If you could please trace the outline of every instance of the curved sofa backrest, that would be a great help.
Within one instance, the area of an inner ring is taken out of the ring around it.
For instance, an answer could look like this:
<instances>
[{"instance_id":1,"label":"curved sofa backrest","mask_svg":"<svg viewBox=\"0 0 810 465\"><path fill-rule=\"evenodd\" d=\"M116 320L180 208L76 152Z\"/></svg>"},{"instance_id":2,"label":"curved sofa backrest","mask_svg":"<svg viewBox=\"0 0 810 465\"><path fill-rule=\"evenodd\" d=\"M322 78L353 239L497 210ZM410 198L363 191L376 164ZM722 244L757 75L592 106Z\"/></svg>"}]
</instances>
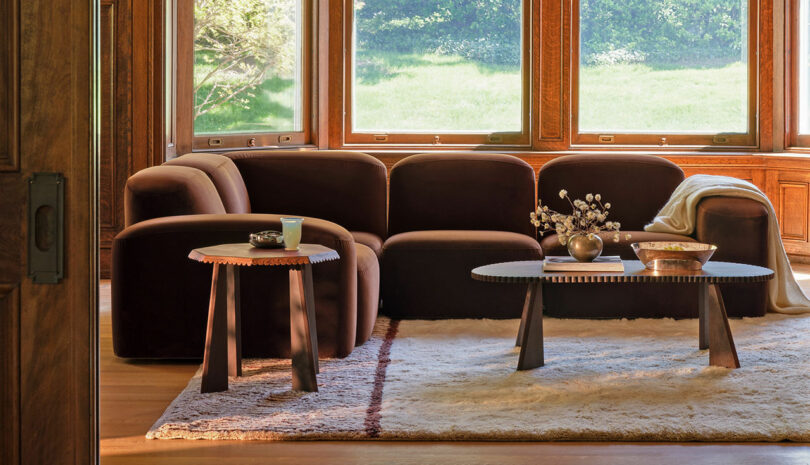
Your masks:
<instances>
[{"instance_id":1,"label":"curved sofa backrest","mask_svg":"<svg viewBox=\"0 0 810 465\"><path fill-rule=\"evenodd\" d=\"M128 179L125 189L125 225L129 226L139 222L154 218L170 216L198 214L226 214L225 209L214 185L207 175L198 169L181 166L164 166L149 167L136 173Z\"/></svg>"},{"instance_id":2,"label":"curved sofa backrest","mask_svg":"<svg viewBox=\"0 0 810 465\"><path fill-rule=\"evenodd\" d=\"M398 162L390 172L389 234L420 230L495 230L516 232L534 236L535 230L528 220L534 203L534 171L528 163L510 155L467 152L450 152L413 155Z\"/></svg>"},{"instance_id":3,"label":"curved sofa backrest","mask_svg":"<svg viewBox=\"0 0 810 465\"><path fill-rule=\"evenodd\" d=\"M201 170L211 179L221 199L227 213L251 213L251 208L248 193L244 182L238 169L231 159L221 155L209 153L190 153L168 161L163 165L176 166L186 166Z\"/></svg>"},{"instance_id":4,"label":"curved sofa backrest","mask_svg":"<svg viewBox=\"0 0 810 465\"><path fill-rule=\"evenodd\" d=\"M541 167L538 176L538 198L551 208L565 214L570 214L571 208L567 201L558 196L560 189L566 189L572 199L583 199L587 193L601 194L603 202L611 203L609 220L620 221L622 230L642 230L644 225L650 222L667 201L674 190L684 180L684 173L677 165L665 159L651 155L625 154L610 154L592 155L585 154L565 156L552 160Z\"/></svg>"},{"instance_id":5,"label":"curved sofa backrest","mask_svg":"<svg viewBox=\"0 0 810 465\"><path fill-rule=\"evenodd\" d=\"M320 218L336 223L351 231L374 233L384 239L386 235L386 169L383 163L370 155L349 151L260 151L229 152L225 155L233 160L244 179L253 212L296 215Z\"/></svg>"}]
</instances>

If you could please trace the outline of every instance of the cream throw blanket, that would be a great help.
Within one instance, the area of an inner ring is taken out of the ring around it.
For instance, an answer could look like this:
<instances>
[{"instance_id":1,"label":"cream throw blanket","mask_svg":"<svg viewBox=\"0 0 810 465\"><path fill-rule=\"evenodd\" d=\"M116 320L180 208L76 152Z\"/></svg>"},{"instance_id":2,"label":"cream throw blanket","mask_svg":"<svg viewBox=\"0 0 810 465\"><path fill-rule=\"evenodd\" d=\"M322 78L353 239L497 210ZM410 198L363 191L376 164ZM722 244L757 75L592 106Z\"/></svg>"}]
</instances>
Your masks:
<instances>
[{"instance_id":1,"label":"cream throw blanket","mask_svg":"<svg viewBox=\"0 0 810 465\"><path fill-rule=\"evenodd\" d=\"M751 183L731 177L708 175L694 175L683 181L673 193L666 205L662 208L651 224L644 227L645 231L689 235L695 230L697 205L704 197L721 196L753 199L763 205L769 210L768 239L768 267L776 272L774 278L768 283L769 306L770 311L782 313L799 313L810 312L810 301L800 288L793 275L781 238L776 214L772 205L764 193Z\"/></svg>"}]
</instances>

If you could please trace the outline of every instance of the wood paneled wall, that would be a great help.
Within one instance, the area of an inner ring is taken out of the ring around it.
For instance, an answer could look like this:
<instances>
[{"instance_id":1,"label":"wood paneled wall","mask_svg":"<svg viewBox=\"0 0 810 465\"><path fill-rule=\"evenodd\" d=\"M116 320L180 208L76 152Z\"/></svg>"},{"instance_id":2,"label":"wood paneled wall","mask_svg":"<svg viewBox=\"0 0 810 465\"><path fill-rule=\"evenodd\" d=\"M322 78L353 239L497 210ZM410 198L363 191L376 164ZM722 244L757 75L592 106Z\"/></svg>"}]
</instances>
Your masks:
<instances>
[{"instance_id":1,"label":"wood paneled wall","mask_svg":"<svg viewBox=\"0 0 810 465\"><path fill-rule=\"evenodd\" d=\"M100 151L99 180L100 184L99 209L101 260L103 277L109 277L110 250L112 239L123 226L123 187L130 172L129 168L131 152L131 77L131 41L125 39L131 35L131 21L129 21L129 2L117 0L102 0L99 13L100 79Z\"/></svg>"},{"instance_id":2,"label":"wood paneled wall","mask_svg":"<svg viewBox=\"0 0 810 465\"><path fill-rule=\"evenodd\" d=\"M18 0L0 0L0 11L9 11L13 14L0 16L0 171L14 171L19 167L18 150L18 125L19 109L17 105L18 100L19 58L18 50L19 40L18 17L19 11Z\"/></svg>"},{"instance_id":3,"label":"wood paneled wall","mask_svg":"<svg viewBox=\"0 0 810 465\"><path fill-rule=\"evenodd\" d=\"M101 278L109 278L112 239L124 227L123 194L127 178L138 171L163 161L165 148L162 136L164 124L163 91L163 2L159 0L100 0L100 22L99 26L100 66L100 181L99 206Z\"/></svg>"}]
</instances>

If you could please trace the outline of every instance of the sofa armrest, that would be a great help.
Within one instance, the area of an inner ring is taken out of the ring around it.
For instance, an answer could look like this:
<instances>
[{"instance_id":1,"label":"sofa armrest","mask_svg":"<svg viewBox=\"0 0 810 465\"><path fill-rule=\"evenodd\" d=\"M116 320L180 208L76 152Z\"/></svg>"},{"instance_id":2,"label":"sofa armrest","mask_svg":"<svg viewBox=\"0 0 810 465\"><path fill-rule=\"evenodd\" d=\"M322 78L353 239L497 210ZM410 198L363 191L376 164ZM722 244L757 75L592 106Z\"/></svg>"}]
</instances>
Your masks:
<instances>
[{"instance_id":1,"label":"sofa armrest","mask_svg":"<svg viewBox=\"0 0 810 465\"><path fill-rule=\"evenodd\" d=\"M212 266L188 259L191 249L223 243L247 242L249 233L270 229L281 229L280 215L262 214L220 214L216 215L191 215L157 218L131 225L114 238L112 252L112 308L113 342L115 354L126 357L200 357L203 348ZM321 219L305 218L301 242L321 244L336 250L341 259L313 266L319 348L323 356L347 356L354 347L356 331L357 270L355 245L351 234L343 227ZM286 356L289 351L289 307L287 270L281 267L240 267L243 323L243 349L247 356Z\"/></svg>"},{"instance_id":2,"label":"sofa armrest","mask_svg":"<svg viewBox=\"0 0 810 465\"><path fill-rule=\"evenodd\" d=\"M247 242L250 233L269 229L282 230L281 218L289 215L263 214L197 214L195 215L183 215L155 218L129 226L116 236L115 241L130 240L137 237L158 235L177 236L187 236L190 246L189 250L226 241ZM340 225L322 219L305 217L302 232L302 242L320 244L334 248L331 244L341 248L343 243L354 243L353 235ZM211 241L221 241L210 244Z\"/></svg>"},{"instance_id":3,"label":"sofa armrest","mask_svg":"<svg viewBox=\"0 0 810 465\"><path fill-rule=\"evenodd\" d=\"M762 266L767 266L768 250L768 209L760 203L750 199L717 196L705 198L697 206L695 237L699 242L715 244L718 248L712 260L736 262Z\"/></svg>"}]
</instances>

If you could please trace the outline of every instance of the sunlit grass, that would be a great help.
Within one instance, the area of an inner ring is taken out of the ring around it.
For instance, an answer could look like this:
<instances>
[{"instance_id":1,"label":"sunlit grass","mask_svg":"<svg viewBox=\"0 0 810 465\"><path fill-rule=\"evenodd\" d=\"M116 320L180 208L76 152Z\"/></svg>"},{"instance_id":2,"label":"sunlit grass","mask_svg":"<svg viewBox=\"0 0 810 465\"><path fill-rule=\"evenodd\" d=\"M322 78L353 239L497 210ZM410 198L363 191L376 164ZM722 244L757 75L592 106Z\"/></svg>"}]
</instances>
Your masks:
<instances>
[{"instance_id":1,"label":"sunlit grass","mask_svg":"<svg viewBox=\"0 0 810 465\"><path fill-rule=\"evenodd\" d=\"M372 132L508 132L521 130L521 77L519 67L492 66L457 57L431 54L394 54L374 52L357 52L352 113L354 130ZM628 64L583 67L580 71L580 107L574 111L578 113L580 131L608 132L745 132L747 128L747 67L739 62L724 66L700 68L659 69L641 64ZM272 77L255 90L245 106L228 103L195 120L195 133L289 131L294 129L295 86L293 80ZM195 72L205 72L205 67L196 67Z\"/></svg>"},{"instance_id":2,"label":"sunlit grass","mask_svg":"<svg viewBox=\"0 0 810 465\"><path fill-rule=\"evenodd\" d=\"M499 131L521 131L521 79L519 67L489 66L456 57L432 55L401 55L377 53L365 55L358 53L353 107L354 129L361 131L412 131L435 132L474 131L480 132Z\"/></svg>"},{"instance_id":3,"label":"sunlit grass","mask_svg":"<svg viewBox=\"0 0 810 465\"><path fill-rule=\"evenodd\" d=\"M738 62L726 66L707 68L658 69L640 64L626 64L605 66L585 67L580 72L579 126L581 131L639 132L651 131L672 133L683 132L747 132L747 69L745 64Z\"/></svg>"}]
</instances>

